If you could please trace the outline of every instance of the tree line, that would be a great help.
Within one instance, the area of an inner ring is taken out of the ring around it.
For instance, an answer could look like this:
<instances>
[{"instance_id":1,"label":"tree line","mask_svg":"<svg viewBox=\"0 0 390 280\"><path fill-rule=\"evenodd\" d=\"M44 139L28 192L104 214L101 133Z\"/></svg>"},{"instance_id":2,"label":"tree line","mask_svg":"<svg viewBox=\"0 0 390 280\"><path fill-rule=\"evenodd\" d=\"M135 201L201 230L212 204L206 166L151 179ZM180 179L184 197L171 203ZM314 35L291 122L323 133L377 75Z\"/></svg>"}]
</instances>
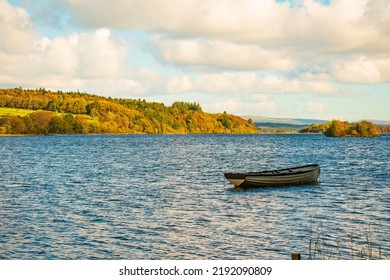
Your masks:
<instances>
[{"instance_id":1,"label":"tree line","mask_svg":"<svg viewBox=\"0 0 390 280\"><path fill-rule=\"evenodd\" d=\"M307 127L298 131L301 133L321 133L329 137L373 137L378 136L381 134L390 134L390 126L380 126L376 125L371 122L364 120L357 122L352 123L344 121L338 120L333 120L327 123L321 124L314 124Z\"/></svg>"},{"instance_id":2,"label":"tree line","mask_svg":"<svg viewBox=\"0 0 390 280\"><path fill-rule=\"evenodd\" d=\"M131 99L117 99L102 97L85 93L75 92L50 91L43 88L32 89L13 88L15 89L0 89L0 107L7 108L14 108L34 110L31 114L25 116L13 115L0 116L0 134L68 134L111 133L128 134L145 133L149 134L162 133L257 133L257 129L251 122L225 112L217 114L204 113L199 103L183 102L175 102L171 106L167 106L162 103Z\"/></svg>"}]
</instances>

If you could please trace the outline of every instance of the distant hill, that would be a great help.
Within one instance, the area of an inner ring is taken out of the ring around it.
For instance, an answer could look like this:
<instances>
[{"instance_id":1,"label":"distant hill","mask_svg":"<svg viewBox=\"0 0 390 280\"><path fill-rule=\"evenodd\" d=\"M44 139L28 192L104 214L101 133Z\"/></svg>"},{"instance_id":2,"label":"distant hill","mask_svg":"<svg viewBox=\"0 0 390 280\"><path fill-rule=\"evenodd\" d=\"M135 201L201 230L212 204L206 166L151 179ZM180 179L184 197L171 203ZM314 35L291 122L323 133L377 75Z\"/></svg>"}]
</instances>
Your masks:
<instances>
[{"instance_id":1,"label":"distant hill","mask_svg":"<svg viewBox=\"0 0 390 280\"><path fill-rule=\"evenodd\" d=\"M260 126L261 126L273 128L294 128L298 129L306 127L307 125L292 124L288 123L264 122L259 122L255 121L253 122L257 127Z\"/></svg>"},{"instance_id":2,"label":"distant hill","mask_svg":"<svg viewBox=\"0 0 390 280\"><path fill-rule=\"evenodd\" d=\"M273 134L278 133L276 134L291 133L298 133L302 129L313 124L322 124L330 121L325 120L312 119L292 118L272 118L260 116L250 116L246 115L241 117L247 120L251 119L253 123L261 133L269 134L269 133Z\"/></svg>"},{"instance_id":3,"label":"distant hill","mask_svg":"<svg viewBox=\"0 0 390 280\"><path fill-rule=\"evenodd\" d=\"M366 120L373 123L377 125L385 126L389 126L390 125L390 121L378 120Z\"/></svg>"},{"instance_id":4,"label":"distant hill","mask_svg":"<svg viewBox=\"0 0 390 280\"><path fill-rule=\"evenodd\" d=\"M250 119L255 123L259 125L269 126L270 127L279 127L287 125L289 125L306 126L314 124L322 124L332 121L330 120L315 119L293 118L273 118L261 116L256 116L242 115L241 117L247 120ZM373 123L377 125L390 125L390 121L383 120L379 120L365 119L368 121Z\"/></svg>"},{"instance_id":5,"label":"distant hill","mask_svg":"<svg viewBox=\"0 0 390 280\"><path fill-rule=\"evenodd\" d=\"M201 107L198 103L176 102L169 106L155 102L148 102L144 100L106 98L81 92L54 92L44 89L27 90L20 88L13 89L0 89L0 134L72 134L107 133L114 134L159 134L214 133L250 133L255 134L259 132L251 121L246 120L240 117L224 113L214 114L203 112Z\"/></svg>"},{"instance_id":6,"label":"distant hill","mask_svg":"<svg viewBox=\"0 0 390 280\"><path fill-rule=\"evenodd\" d=\"M313 124L322 124L330 121L328 120L311 119L295 118L272 118L260 116L251 116L245 115L240 117L247 119L245 120L251 119L256 125L259 124L266 126L272 124L275 128L276 124L279 126L288 125L305 126Z\"/></svg>"}]
</instances>

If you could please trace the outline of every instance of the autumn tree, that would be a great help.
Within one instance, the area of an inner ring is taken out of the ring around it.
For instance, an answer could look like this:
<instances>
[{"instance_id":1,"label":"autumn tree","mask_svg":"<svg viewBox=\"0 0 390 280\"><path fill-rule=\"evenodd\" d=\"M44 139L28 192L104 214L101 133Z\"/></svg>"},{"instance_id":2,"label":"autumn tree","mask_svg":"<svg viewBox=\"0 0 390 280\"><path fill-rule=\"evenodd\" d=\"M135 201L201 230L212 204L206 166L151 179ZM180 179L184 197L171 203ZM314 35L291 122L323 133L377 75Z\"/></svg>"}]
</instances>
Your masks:
<instances>
[{"instance_id":1,"label":"autumn tree","mask_svg":"<svg viewBox=\"0 0 390 280\"><path fill-rule=\"evenodd\" d=\"M328 129L323 133L327 136L336 137L344 137L348 136L353 137L364 137L379 136L380 132L377 126L372 123L368 121L362 121L355 123L351 123L345 122L338 120L333 120L330 124Z\"/></svg>"},{"instance_id":2,"label":"autumn tree","mask_svg":"<svg viewBox=\"0 0 390 280\"><path fill-rule=\"evenodd\" d=\"M338 120L333 120L330 124L328 128L324 133L326 136L333 137L340 137L347 136L349 126L348 128L348 126L347 122L345 122Z\"/></svg>"},{"instance_id":3,"label":"autumn tree","mask_svg":"<svg viewBox=\"0 0 390 280\"><path fill-rule=\"evenodd\" d=\"M49 128L48 126L52 118L52 113L51 113L44 111L40 111L39 109L39 111L32 113L27 116L31 121L31 122L27 121L31 127L27 127L27 130L31 132L31 134L41 134L45 135L49 133Z\"/></svg>"},{"instance_id":4,"label":"autumn tree","mask_svg":"<svg viewBox=\"0 0 390 280\"><path fill-rule=\"evenodd\" d=\"M228 116L226 112L224 112L224 113L220 115L217 119L225 128L230 129L231 127L231 123Z\"/></svg>"},{"instance_id":5,"label":"autumn tree","mask_svg":"<svg viewBox=\"0 0 390 280\"><path fill-rule=\"evenodd\" d=\"M23 120L24 119L19 116L8 116L10 117L6 117L0 118L0 127L3 127L4 129L4 133L11 134L23 134L27 132L26 126Z\"/></svg>"},{"instance_id":6,"label":"autumn tree","mask_svg":"<svg viewBox=\"0 0 390 280\"><path fill-rule=\"evenodd\" d=\"M373 123L364 120L359 122L356 125L356 130L358 135L361 136L379 136L380 134L379 130Z\"/></svg>"}]
</instances>

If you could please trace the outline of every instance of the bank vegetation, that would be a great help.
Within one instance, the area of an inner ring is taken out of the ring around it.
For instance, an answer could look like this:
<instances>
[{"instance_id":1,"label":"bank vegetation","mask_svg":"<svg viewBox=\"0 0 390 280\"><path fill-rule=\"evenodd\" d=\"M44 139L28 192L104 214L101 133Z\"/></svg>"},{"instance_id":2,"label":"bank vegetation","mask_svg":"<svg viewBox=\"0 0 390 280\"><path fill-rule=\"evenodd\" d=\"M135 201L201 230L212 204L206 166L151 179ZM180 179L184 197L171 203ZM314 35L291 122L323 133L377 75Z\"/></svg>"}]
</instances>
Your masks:
<instances>
[{"instance_id":1,"label":"bank vegetation","mask_svg":"<svg viewBox=\"0 0 390 280\"><path fill-rule=\"evenodd\" d=\"M357 122L352 123L344 121L338 120L333 120L327 123L321 124L314 124L307 127L298 131L301 133L318 133L323 134L329 137L376 137L382 134L390 134L390 126L379 126L369 121L364 120Z\"/></svg>"}]
</instances>

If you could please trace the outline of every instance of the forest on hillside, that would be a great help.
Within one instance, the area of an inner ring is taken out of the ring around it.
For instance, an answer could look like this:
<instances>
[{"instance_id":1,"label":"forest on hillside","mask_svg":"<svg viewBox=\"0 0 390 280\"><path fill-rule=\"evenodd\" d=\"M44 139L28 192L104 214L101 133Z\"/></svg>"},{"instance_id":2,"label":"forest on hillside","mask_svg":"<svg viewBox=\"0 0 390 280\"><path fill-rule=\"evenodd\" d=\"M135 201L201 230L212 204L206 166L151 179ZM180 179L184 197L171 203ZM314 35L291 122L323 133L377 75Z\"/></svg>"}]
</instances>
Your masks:
<instances>
[{"instance_id":1,"label":"forest on hillside","mask_svg":"<svg viewBox=\"0 0 390 280\"><path fill-rule=\"evenodd\" d=\"M184 102L175 102L171 106L167 106L162 103L150 102L143 100L109 98L78 92L65 92L59 91L55 92L40 88L35 90L29 89L15 88L13 89L0 89L0 107L5 112L11 109L20 109L33 110L28 114L23 116L14 112L0 115L0 134L29 134L36 135L59 134L98 134L102 133L121 134L131 134L198 133L259 133L251 120L247 121L239 117L225 113L212 114L204 112L198 103Z\"/></svg>"}]
</instances>

